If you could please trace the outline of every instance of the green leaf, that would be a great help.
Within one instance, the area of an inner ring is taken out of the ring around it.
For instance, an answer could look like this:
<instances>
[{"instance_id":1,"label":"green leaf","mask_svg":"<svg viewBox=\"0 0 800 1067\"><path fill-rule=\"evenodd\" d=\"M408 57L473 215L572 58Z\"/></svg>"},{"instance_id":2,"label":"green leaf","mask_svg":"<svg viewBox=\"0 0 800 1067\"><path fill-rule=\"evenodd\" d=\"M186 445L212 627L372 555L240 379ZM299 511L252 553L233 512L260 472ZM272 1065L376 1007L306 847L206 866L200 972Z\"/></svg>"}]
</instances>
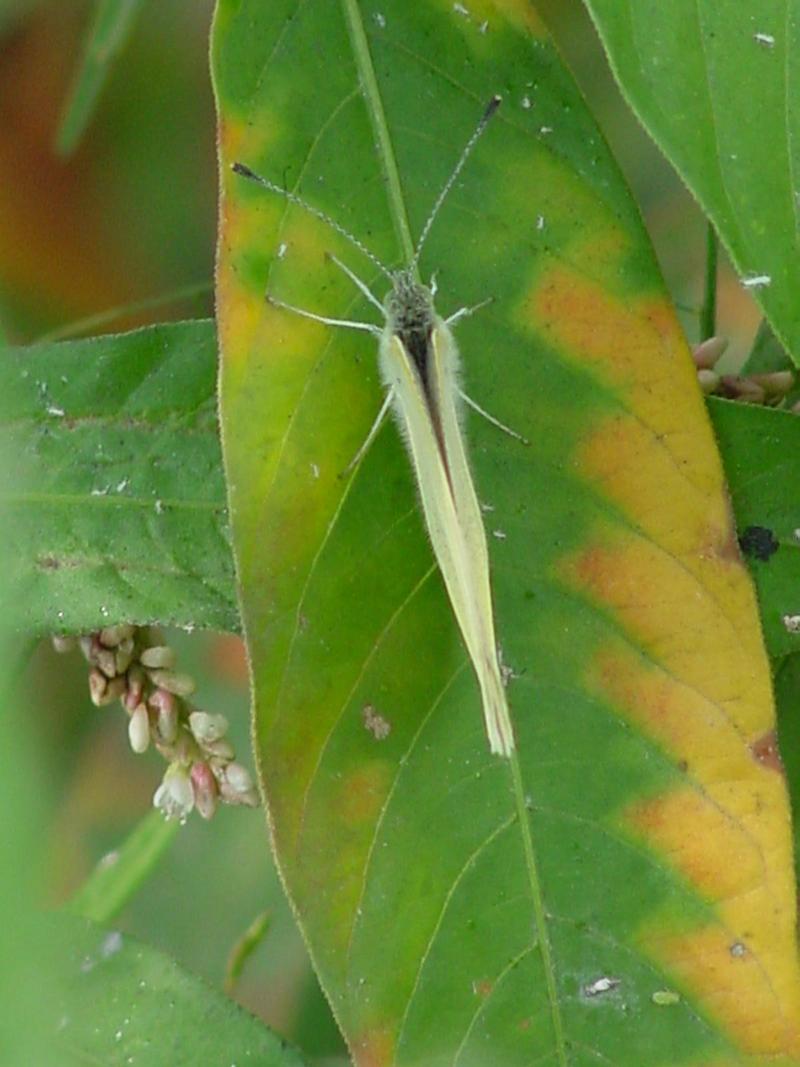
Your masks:
<instances>
[{"instance_id":1,"label":"green leaf","mask_svg":"<svg viewBox=\"0 0 800 1067\"><path fill-rule=\"evenodd\" d=\"M57 134L56 149L62 155L69 155L75 150L90 121L113 63L127 42L144 0L97 0L94 18L86 39L83 55L67 100Z\"/></svg>"},{"instance_id":2,"label":"green leaf","mask_svg":"<svg viewBox=\"0 0 800 1067\"><path fill-rule=\"evenodd\" d=\"M671 0L586 0L625 98L711 218L733 262L788 351L800 363L800 257L798 253L798 223L800 204L795 176L800 169L800 80L800 24L794 0Z\"/></svg>"},{"instance_id":3,"label":"green leaf","mask_svg":"<svg viewBox=\"0 0 800 1067\"><path fill-rule=\"evenodd\" d=\"M104 857L69 902L68 907L71 912L98 923L107 923L119 913L152 872L159 859L174 840L179 830L179 822L165 820L159 811L151 811L145 816L119 848Z\"/></svg>"},{"instance_id":4,"label":"green leaf","mask_svg":"<svg viewBox=\"0 0 800 1067\"><path fill-rule=\"evenodd\" d=\"M754 374L774 372L792 368L792 363L783 347L775 336L767 320L761 320L752 348L742 369L743 374Z\"/></svg>"},{"instance_id":5,"label":"green leaf","mask_svg":"<svg viewBox=\"0 0 800 1067\"><path fill-rule=\"evenodd\" d=\"M800 483L800 418L787 412L711 398L709 407L726 471L741 546L757 587L762 627L770 656L778 658L800 650L800 511L795 490Z\"/></svg>"},{"instance_id":6,"label":"green leaf","mask_svg":"<svg viewBox=\"0 0 800 1067\"><path fill-rule=\"evenodd\" d=\"M178 966L171 958L121 932L107 930L64 913L51 919L58 955L58 995L41 1003L49 1025L58 1032L58 1041L70 1064L102 1064L106 1067L165 1067L196 1067L200 1064L219 1065L256 1064L260 1067L303 1067L299 1053L242 1008ZM200 937L203 923L212 919L197 916Z\"/></svg>"},{"instance_id":7,"label":"green leaf","mask_svg":"<svg viewBox=\"0 0 800 1067\"><path fill-rule=\"evenodd\" d=\"M382 0L320 4L219 0L212 52L220 125L222 192L217 305L222 358L221 405L234 540L254 687L255 736L278 860L335 1013L359 1067L420 1064L675 1063L752 1067L767 1055L784 1066L800 1064L800 985L795 936L795 900L785 784L760 755L775 718L754 593L737 550L719 462L692 365L634 206L581 98L529 3ZM421 260L423 278L436 270L441 313L494 296L493 305L458 326L466 391L533 444L526 448L470 413L465 420L478 492L487 509L495 607L520 755L510 762L488 756L476 684L425 536L409 466L394 426L386 425L355 473L342 477L382 402L373 343L359 333L327 329L263 301L265 289L278 300L330 316L376 321L375 311L324 256L332 251L383 293L380 272L319 218L231 172L237 161L329 213L392 266L402 262L489 98L498 91L505 99L440 213Z\"/></svg>"},{"instance_id":8,"label":"green leaf","mask_svg":"<svg viewBox=\"0 0 800 1067\"><path fill-rule=\"evenodd\" d=\"M775 679L776 699L778 711L780 751L785 764L788 784L792 801L795 850L795 865L798 878L800 881L800 716L797 711L800 706L800 654L789 655L781 664Z\"/></svg>"},{"instance_id":9,"label":"green leaf","mask_svg":"<svg viewBox=\"0 0 800 1067\"><path fill-rule=\"evenodd\" d=\"M0 441L15 461L1 470L0 482L16 564L11 581L21 626L35 632L86 632L121 620L236 630L238 625L214 402L214 334L208 322L156 326L123 335L7 350L0 399Z\"/></svg>"}]
</instances>

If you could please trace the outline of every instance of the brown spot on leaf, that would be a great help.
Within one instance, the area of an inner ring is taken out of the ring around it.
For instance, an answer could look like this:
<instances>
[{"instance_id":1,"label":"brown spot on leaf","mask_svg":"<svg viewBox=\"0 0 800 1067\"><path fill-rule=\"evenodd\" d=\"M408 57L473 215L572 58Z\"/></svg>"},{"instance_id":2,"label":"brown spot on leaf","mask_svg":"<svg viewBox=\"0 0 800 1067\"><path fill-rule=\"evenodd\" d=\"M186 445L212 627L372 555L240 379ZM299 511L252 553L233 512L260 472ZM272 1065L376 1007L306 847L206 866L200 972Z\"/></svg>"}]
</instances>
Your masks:
<instances>
[{"instance_id":1,"label":"brown spot on leaf","mask_svg":"<svg viewBox=\"0 0 800 1067\"><path fill-rule=\"evenodd\" d=\"M751 743L750 750L756 760L764 766L781 774L786 774L778 746L776 731L772 729Z\"/></svg>"},{"instance_id":2,"label":"brown spot on leaf","mask_svg":"<svg viewBox=\"0 0 800 1067\"><path fill-rule=\"evenodd\" d=\"M482 999L484 999L491 994L493 987L493 982L490 980L485 978L483 979L478 979L473 981L472 985L473 993Z\"/></svg>"}]
</instances>

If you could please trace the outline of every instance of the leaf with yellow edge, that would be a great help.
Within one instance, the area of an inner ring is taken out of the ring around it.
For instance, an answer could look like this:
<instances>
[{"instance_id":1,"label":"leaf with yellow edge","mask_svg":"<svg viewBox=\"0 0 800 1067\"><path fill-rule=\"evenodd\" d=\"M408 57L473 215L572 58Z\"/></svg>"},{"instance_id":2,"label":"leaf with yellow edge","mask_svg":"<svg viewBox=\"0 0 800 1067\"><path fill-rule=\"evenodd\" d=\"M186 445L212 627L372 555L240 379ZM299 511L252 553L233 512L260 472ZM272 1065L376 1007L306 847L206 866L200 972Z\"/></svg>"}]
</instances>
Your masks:
<instances>
[{"instance_id":1,"label":"leaf with yellow edge","mask_svg":"<svg viewBox=\"0 0 800 1067\"><path fill-rule=\"evenodd\" d=\"M222 194L218 278L222 427L243 616L252 668L256 746L277 858L325 988L358 1067L552 1063L719 1067L800 1064L800 988L787 794L771 745L775 716L753 589L739 554L720 465L691 362L634 206L603 141L531 5L521 0L420 1L218 0L212 66L219 110ZM471 413L464 422L489 537L496 617L520 755L509 762L488 754L475 682L426 539L407 460L395 428L386 424L356 472L341 476L371 426L382 396L371 338L309 321L263 302L264 293L323 315L375 321L375 310L324 256L332 251L382 293L380 272L337 233L309 213L231 172L237 160L327 212L392 266L401 263L488 99L498 91L505 101L440 213L421 261L424 278L436 270L440 313L493 296L493 304L457 326L467 393L533 443L528 449Z\"/></svg>"}]
</instances>

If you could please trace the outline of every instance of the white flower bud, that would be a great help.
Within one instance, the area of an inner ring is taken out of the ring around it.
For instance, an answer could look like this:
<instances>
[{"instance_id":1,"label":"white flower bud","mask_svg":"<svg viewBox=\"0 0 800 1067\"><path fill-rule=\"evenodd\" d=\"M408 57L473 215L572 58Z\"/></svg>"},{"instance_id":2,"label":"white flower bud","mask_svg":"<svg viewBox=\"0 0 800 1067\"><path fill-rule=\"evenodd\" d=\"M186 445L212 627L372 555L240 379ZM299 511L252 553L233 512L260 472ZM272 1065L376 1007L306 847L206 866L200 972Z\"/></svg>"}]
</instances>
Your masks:
<instances>
[{"instance_id":1,"label":"white flower bud","mask_svg":"<svg viewBox=\"0 0 800 1067\"><path fill-rule=\"evenodd\" d=\"M153 803L156 808L161 811L166 819L179 819L182 823L188 817L194 805L194 791L188 774L185 768L179 765L173 764L167 770L161 783L154 794Z\"/></svg>"},{"instance_id":2,"label":"white flower bud","mask_svg":"<svg viewBox=\"0 0 800 1067\"><path fill-rule=\"evenodd\" d=\"M106 706L122 695L125 689L125 679L120 677L109 680L100 669L94 668L89 672L89 683L90 697L93 704L98 707Z\"/></svg>"},{"instance_id":3,"label":"white flower bud","mask_svg":"<svg viewBox=\"0 0 800 1067\"><path fill-rule=\"evenodd\" d=\"M225 769L225 778L226 782L234 793L241 794L249 792L253 787L252 779L246 768L237 762L231 762Z\"/></svg>"},{"instance_id":4,"label":"white flower bud","mask_svg":"<svg viewBox=\"0 0 800 1067\"><path fill-rule=\"evenodd\" d=\"M134 642L132 638L125 638L120 642L115 651L115 663L116 673L121 675L127 671L133 660L134 652Z\"/></svg>"},{"instance_id":5,"label":"white flower bud","mask_svg":"<svg viewBox=\"0 0 800 1067\"><path fill-rule=\"evenodd\" d=\"M131 638L136 628L130 624L122 624L102 629L99 634L99 642L107 648L114 648L120 644L123 640Z\"/></svg>"},{"instance_id":6,"label":"white flower bud","mask_svg":"<svg viewBox=\"0 0 800 1067\"><path fill-rule=\"evenodd\" d=\"M185 697L191 695L195 689L195 681L190 675L164 670L151 670L150 675L151 680L155 686L165 689L177 696Z\"/></svg>"},{"instance_id":7,"label":"white flower bud","mask_svg":"<svg viewBox=\"0 0 800 1067\"><path fill-rule=\"evenodd\" d=\"M157 719L156 723L158 736L164 743L170 745L174 743L178 734L178 714L177 707L173 699L170 702L164 701L159 702L157 710Z\"/></svg>"},{"instance_id":8,"label":"white flower bud","mask_svg":"<svg viewBox=\"0 0 800 1067\"><path fill-rule=\"evenodd\" d=\"M116 657L114 651L97 646L94 650L94 661L102 672L110 679L115 677L117 673L116 664Z\"/></svg>"},{"instance_id":9,"label":"white flower bud","mask_svg":"<svg viewBox=\"0 0 800 1067\"><path fill-rule=\"evenodd\" d=\"M233 745L225 738L221 738L215 741L202 743L204 750L211 756L215 757L217 761L228 762L234 758L235 752Z\"/></svg>"},{"instance_id":10,"label":"white flower bud","mask_svg":"<svg viewBox=\"0 0 800 1067\"><path fill-rule=\"evenodd\" d=\"M167 646L154 646L143 650L140 655L140 660L143 666L152 669L171 669L176 664L176 654L174 650Z\"/></svg>"},{"instance_id":11,"label":"white flower bud","mask_svg":"<svg viewBox=\"0 0 800 1067\"><path fill-rule=\"evenodd\" d=\"M221 739L228 730L228 720L222 715L214 715L201 711L194 711L189 716L189 722L192 733L199 744L204 745L215 742Z\"/></svg>"},{"instance_id":12,"label":"white flower bud","mask_svg":"<svg viewBox=\"0 0 800 1067\"><path fill-rule=\"evenodd\" d=\"M145 704L140 704L131 715L128 726L129 741L132 749L135 753L140 754L146 751L150 742L150 726L148 713Z\"/></svg>"}]
</instances>

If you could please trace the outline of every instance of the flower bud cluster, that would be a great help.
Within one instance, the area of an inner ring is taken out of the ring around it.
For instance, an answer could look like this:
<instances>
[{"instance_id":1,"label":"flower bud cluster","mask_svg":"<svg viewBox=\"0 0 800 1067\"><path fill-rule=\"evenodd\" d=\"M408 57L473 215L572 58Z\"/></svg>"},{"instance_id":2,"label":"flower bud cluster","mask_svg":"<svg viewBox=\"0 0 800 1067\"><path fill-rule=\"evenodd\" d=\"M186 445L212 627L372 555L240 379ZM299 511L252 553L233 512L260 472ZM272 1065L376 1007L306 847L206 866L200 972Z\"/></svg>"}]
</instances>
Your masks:
<instances>
[{"instance_id":1,"label":"flower bud cluster","mask_svg":"<svg viewBox=\"0 0 800 1067\"><path fill-rule=\"evenodd\" d=\"M176 654L154 629L127 624L109 627L76 639L89 667L89 689L92 702L100 708L119 700L128 715L128 738L134 753L143 753L152 745L169 764L152 801L166 818L186 819L194 807L205 820L211 818L219 804L257 806L259 797L248 770L236 760L233 747L227 737L228 723L225 717L198 710L186 702L196 688L192 677L176 670ZM76 643L74 638L55 636L52 643L57 652L68 652Z\"/></svg>"},{"instance_id":2,"label":"flower bud cluster","mask_svg":"<svg viewBox=\"0 0 800 1067\"><path fill-rule=\"evenodd\" d=\"M727 348L727 340L720 337L712 337L693 348L693 356L701 389L705 395L714 395L747 403L777 407L784 406L786 397L796 384L795 373L789 370L747 375L719 374L715 368L717 363ZM792 411L800 414L800 404L794 404Z\"/></svg>"}]
</instances>

